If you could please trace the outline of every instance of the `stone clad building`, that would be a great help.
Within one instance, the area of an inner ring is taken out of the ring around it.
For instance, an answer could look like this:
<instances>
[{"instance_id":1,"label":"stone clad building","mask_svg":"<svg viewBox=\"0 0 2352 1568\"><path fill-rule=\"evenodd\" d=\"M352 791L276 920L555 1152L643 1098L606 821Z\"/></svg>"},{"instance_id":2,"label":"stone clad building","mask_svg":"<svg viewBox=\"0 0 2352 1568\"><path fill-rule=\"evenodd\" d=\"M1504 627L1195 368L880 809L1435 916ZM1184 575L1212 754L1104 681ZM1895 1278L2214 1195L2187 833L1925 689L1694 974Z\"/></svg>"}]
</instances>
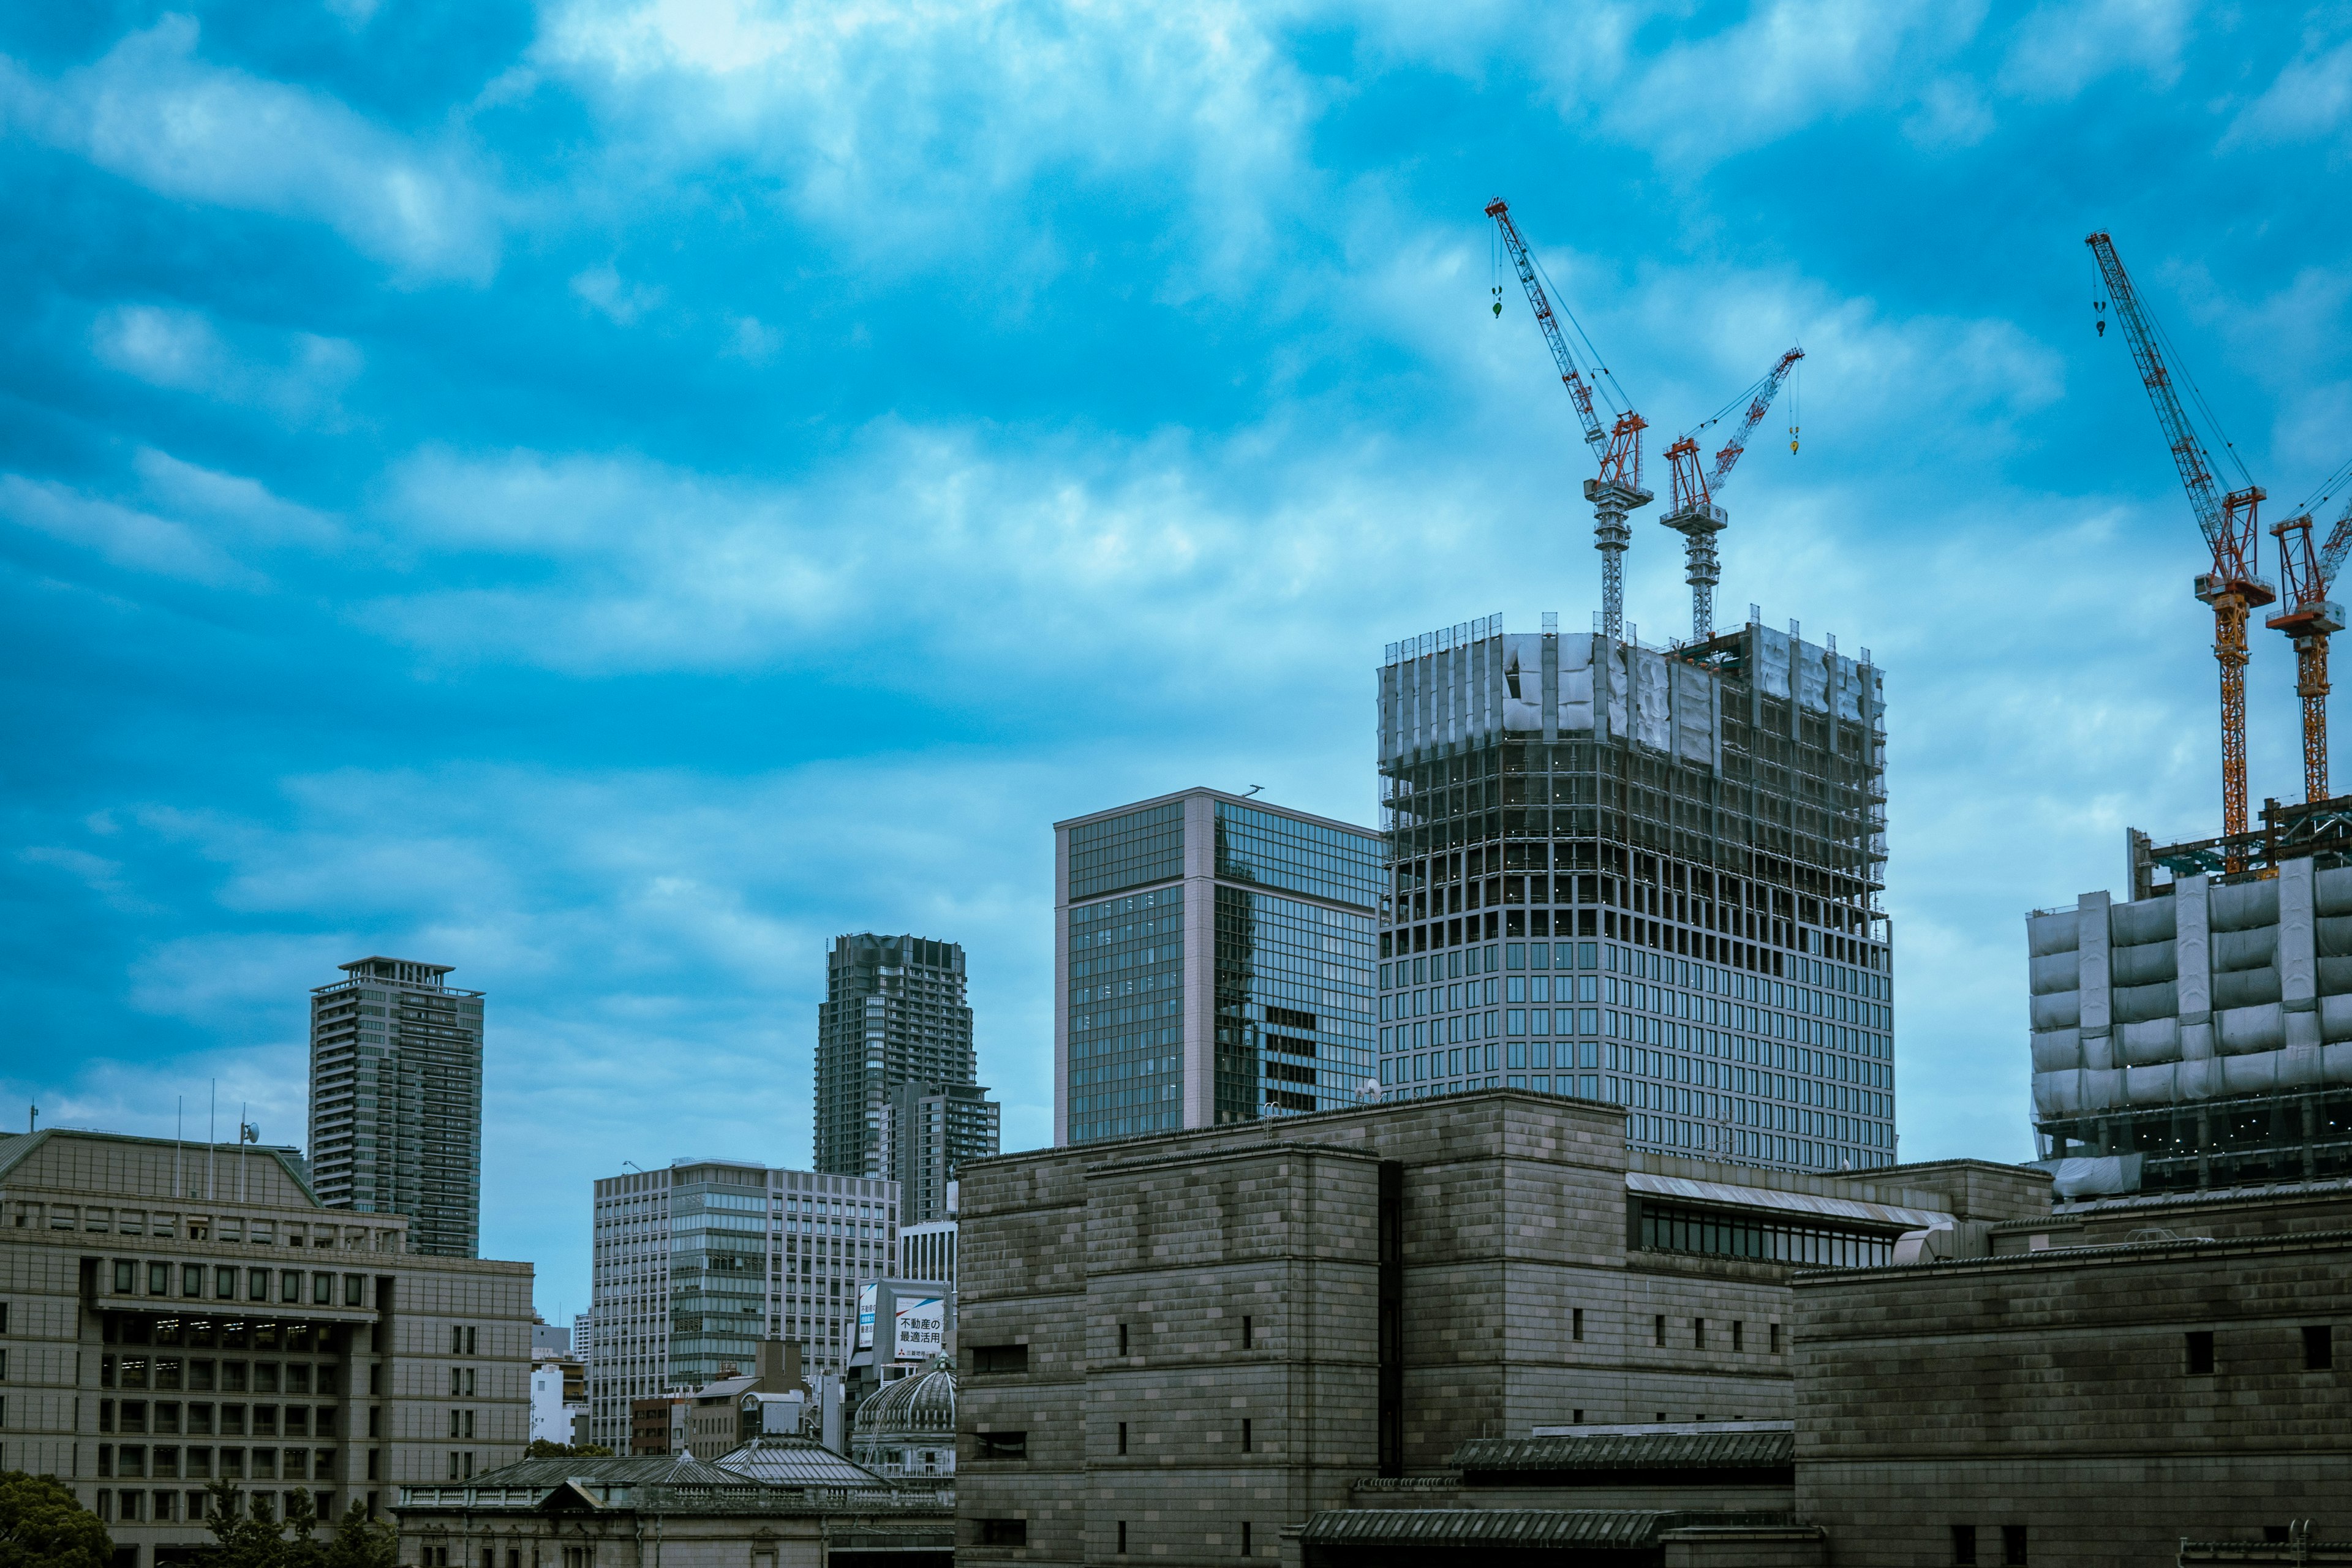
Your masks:
<instances>
[{"instance_id":1,"label":"stone clad building","mask_svg":"<svg viewBox=\"0 0 2352 1568\"><path fill-rule=\"evenodd\" d=\"M2168 1561L2183 1542L2283 1541L2298 1522L2340 1544L2352 1531L2352 1182L2062 1203L2049 1218L1995 1226L1957 1255L1916 1267L1799 1276L1794 1289L1798 1369L1796 1510L1828 1531L1833 1560L1908 1568L2026 1563L2122 1564Z\"/></svg>"},{"instance_id":2,"label":"stone clad building","mask_svg":"<svg viewBox=\"0 0 2352 1568\"><path fill-rule=\"evenodd\" d=\"M528 1440L531 1266L408 1252L405 1218L323 1207L292 1149L196 1144L54 1129L0 1138L0 1467L54 1476L109 1525L122 1568L178 1562L212 1539L201 1518L208 1484L225 1479L275 1513L293 1488L307 1489L331 1516L353 1504L381 1513L399 1484L462 1478L520 1458Z\"/></svg>"},{"instance_id":3,"label":"stone clad building","mask_svg":"<svg viewBox=\"0 0 2352 1568\"><path fill-rule=\"evenodd\" d=\"M1619 1108L1505 1089L1004 1157L969 1167L963 1190L958 1552L971 1564L1277 1557L1284 1531L1348 1504L1360 1478L1442 1477L1465 1441L1528 1436L1535 1426L1788 1420L1793 1406L1789 1279L1801 1264L1885 1262L1902 1233L2047 1214L2043 1173L1969 1162L1829 1176L1764 1171L1628 1152Z\"/></svg>"}]
</instances>

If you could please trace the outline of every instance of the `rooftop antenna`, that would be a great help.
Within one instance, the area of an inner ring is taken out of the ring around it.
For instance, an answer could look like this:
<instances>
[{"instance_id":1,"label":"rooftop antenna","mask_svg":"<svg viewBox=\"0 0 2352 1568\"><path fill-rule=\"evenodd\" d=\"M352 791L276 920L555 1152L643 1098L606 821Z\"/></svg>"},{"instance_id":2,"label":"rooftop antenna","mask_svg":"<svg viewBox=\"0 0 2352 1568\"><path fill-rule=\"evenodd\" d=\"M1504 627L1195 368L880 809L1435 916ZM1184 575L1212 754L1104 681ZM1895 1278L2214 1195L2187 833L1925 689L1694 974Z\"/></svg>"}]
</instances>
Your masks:
<instances>
[{"instance_id":1,"label":"rooftop antenna","mask_svg":"<svg viewBox=\"0 0 2352 1568\"><path fill-rule=\"evenodd\" d=\"M1244 798L1249 798L1261 792L1265 786L1261 784L1252 784L1245 792Z\"/></svg>"}]
</instances>

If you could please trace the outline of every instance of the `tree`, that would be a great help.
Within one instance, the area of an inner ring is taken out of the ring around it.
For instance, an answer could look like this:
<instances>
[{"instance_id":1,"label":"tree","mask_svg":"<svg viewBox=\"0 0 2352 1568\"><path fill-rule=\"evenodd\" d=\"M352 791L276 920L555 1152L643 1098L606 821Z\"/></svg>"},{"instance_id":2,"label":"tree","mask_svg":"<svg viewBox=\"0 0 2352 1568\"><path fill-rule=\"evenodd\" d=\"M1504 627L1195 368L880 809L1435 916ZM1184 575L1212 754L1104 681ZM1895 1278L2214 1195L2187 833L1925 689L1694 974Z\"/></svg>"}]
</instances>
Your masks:
<instances>
[{"instance_id":1,"label":"tree","mask_svg":"<svg viewBox=\"0 0 2352 1568\"><path fill-rule=\"evenodd\" d=\"M596 1444L572 1446L561 1444L548 1439L534 1439L527 1449L526 1458L613 1457L614 1451L606 1446Z\"/></svg>"},{"instance_id":2,"label":"tree","mask_svg":"<svg viewBox=\"0 0 2352 1568\"><path fill-rule=\"evenodd\" d=\"M299 1488L288 1493L282 1520L245 1508L243 1493L227 1481L216 1481L208 1489L212 1500L208 1523L216 1542L206 1556L207 1568L394 1568L396 1535L388 1524L368 1518L362 1504L352 1501L324 1542L314 1539L320 1521L311 1494Z\"/></svg>"},{"instance_id":3,"label":"tree","mask_svg":"<svg viewBox=\"0 0 2352 1568\"><path fill-rule=\"evenodd\" d=\"M52 1478L12 1470L0 1473L0 1568L107 1568L112 1554L111 1542L102 1523L77 1502L70 1491Z\"/></svg>"}]
</instances>

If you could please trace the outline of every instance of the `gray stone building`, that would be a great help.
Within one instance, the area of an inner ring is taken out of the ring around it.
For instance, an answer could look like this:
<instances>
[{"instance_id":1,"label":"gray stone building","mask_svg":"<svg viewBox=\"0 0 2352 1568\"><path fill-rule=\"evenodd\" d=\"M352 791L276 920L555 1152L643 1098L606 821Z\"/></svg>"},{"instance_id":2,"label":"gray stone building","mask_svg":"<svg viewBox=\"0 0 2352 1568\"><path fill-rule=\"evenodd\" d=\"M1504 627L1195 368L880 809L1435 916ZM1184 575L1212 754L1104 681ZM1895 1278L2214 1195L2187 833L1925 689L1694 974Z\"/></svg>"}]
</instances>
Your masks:
<instances>
[{"instance_id":1,"label":"gray stone building","mask_svg":"<svg viewBox=\"0 0 2352 1568\"><path fill-rule=\"evenodd\" d=\"M2195 1561L2257 1560L2263 1542L2284 1543L2292 1528L2340 1544L2352 1535L2352 1183L2329 1183L2063 1202L2047 1217L1960 1230L1910 1267L1799 1275L1793 1286L1797 1385L1796 1517L1825 1531L1832 1560L1908 1568L2033 1563L2120 1565L2171 1560L2189 1541L2207 1542Z\"/></svg>"},{"instance_id":2,"label":"gray stone building","mask_svg":"<svg viewBox=\"0 0 2352 1568\"><path fill-rule=\"evenodd\" d=\"M1225 792L1198 787L1055 823L1055 1144L1071 1145L1328 1110L1361 1102L1374 1073L1373 943L1381 879L1381 836L1369 829Z\"/></svg>"},{"instance_id":3,"label":"gray stone building","mask_svg":"<svg viewBox=\"0 0 2352 1568\"><path fill-rule=\"evenodd\" d=\"M484 994L446 985L451 966L376 956L342 964L345 979L311 992L309 1126L311 1182L322 1205L363 1215L397 1214L409 1218L409 1244L415 1254L473 1258L479 1245Z\"/></svg>"},{"instance_id":4,"label":"gray stone building","mask_svg":"<svg viewBox=\"0 0 2352 1568\"><path fill-rule=\"evenodd\" d=\"M1774 1172L1627 1151L1621 1108L1506 1089L1004 1157L968 1168L962 1192L959 1552L971 1563L1106 1562L1130 1555L1176 1563L1278 1555L1283 1531L1349 1504L1359 1479L1443 1478L1465 1441L1528 1436L1537 1426L1790 1420L1794 1407L1789 1280L1801 1266L1884 1264L1903 1233L2047 1214L2043 1173L1967 1162L1829 1176Z\"/></svg>"},{"instance_id":5,"label":"gray stone building","mask_svg":"<svg viewBox=\"0 0 2352 1568\"><path fill-rule=\"evenodd\" d=\"M814 1166L831 1175L887 1178L882 1123L892 1091L910 1081L972 1086L977 1081L971 1011L966 1002L966 958L961 945L912 935L843 934L828 945L825 1000L819 1005L814 1071Z\"/></svg>"},{"instance_id":6,"label":"gray stone building","mask_svg":"<svg viewBox=\"0 0 2352 1568\"><path fill-rule=\"evenodd\" d=\"M209 1145L52 1129L0 1140L0 1467L54 1476L106 1521L127 1568L173 1561L211 1539L202 1518L207 1485L226 1479L274 1513L293 1488L308 1489L329 1516L353 1505L380 1511L401 1484L457 1480L520 1458L529 1438L531 1266L409 1252L404 1217L326 1208L310 1189L294 1149Z\"/></svg>"}]
</instances>

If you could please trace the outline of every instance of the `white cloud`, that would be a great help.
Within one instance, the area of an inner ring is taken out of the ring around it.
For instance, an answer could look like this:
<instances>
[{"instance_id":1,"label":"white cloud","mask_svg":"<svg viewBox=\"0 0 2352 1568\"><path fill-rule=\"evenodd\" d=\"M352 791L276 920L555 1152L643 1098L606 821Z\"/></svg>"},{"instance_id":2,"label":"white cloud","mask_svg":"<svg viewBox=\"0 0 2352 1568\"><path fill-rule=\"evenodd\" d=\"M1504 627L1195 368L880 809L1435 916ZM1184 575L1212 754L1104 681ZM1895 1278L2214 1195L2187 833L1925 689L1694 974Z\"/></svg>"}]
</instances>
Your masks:
<instances>
[{"instance_id":1,"label":"white cloud","mask_svg":"<svg viewBox=\"0 0 2352 1568\"><path fill-rule=\"evenodd\" d=\"M841 5L812 0L572 0L551 10L535 55L541 68L586 92L616 129L608 175L616 182L666 177L671 169L720 157L783 174L788 203L840 232L876 266L919 265L985 237L984 214L1018 198L1049 171L1118 179L1139 199L1156 199L1155 178L1179 192L1211 240L1199 276L1215 274L1264 242L1266 204L1280 199L1279 176L1295 166L1311 94L1246 8L1229 5L1166 7L1134 1L1045 10L1000 0ZM1053 271L1076 237L1032 237L1031 269Z\"/></svg>"},{"instance_id":2,"label":"white cloud","mask_svg":"<svg viewBox=\"0 0 2352 1568\"><path fill-rule=\"evenodd\" d=\"M119 566L225 589L250 592L268 587L271 580L253 563L280 550L315 552L335 548L343 536L338 524L324 515L278 497L252 479L204 468L157 450L143 448L133 455L132 470L137 483L129 499L115 499L19 474L0 474L0 519L89 550Z\"/></svg>"},{"instance_id":3,"label":"white cloud","mask_svg":"<svg viewBox=\"0 0 2352 1568\"><path fill-rule=\"evenodd\" d=\"M257 589L265 581L185 523L111 500L88 496L64 485L0 473L0 519L92 551L118 566L223 588Z\"/></svg>"},{"instance_id":4,"label":"white cloud","mask_svg":"<svg viewBox=\"0 0 2352 1568\"><path fill-rule=\"evenodd\" d=\"M123 39L98 62L46 83L10 61L0 60L0 111L41 141L77 152L100 166L167 196L324 223L358 249L391 264L411 279L488 280L498 265L498 200L456 144L414 145L326 95L209 65L198 58L198 24L190 16L173 15Z\"/></svg>"},{"instance_id":5,"label":"white cloud","mask_svg":"<svg viewBox=\"0 0 2352 1568\"><path fill-rule=\"evenodd\" d=\"M1670 44L1613 99L1603 123L1672 164L1698 168L1865 105L1900 103L1910 94L1907 86L1965 46L1981 20L1982 3L1933 4L1927 0L1770 0L1728 28L1711 36Z\"/></svg>"},{"instance_id":6,"label":"white cloud","mask_svg":"<svg viewBox=\"0 0 2352 1568\"><path fill-rule=\"evenodd\" d=\"M2179 78L2193 0L2062 0L2037 8L2015 27L1998 78L2004 92L2042 101L2073 98L2095 80L2123 71L2139 72L2158 87L2170 87Z\"/></svg>"},{"instance_id":7,"label":"white cloud","mask_svg":"<svg viewBox=\"0 0 2352 1568\"><path fill-rule=\"evenodd\" d=\"M2275 146L2312 141L2336 132L2352 108L2352 40L2314 55L2307 49L2283 68L2269 89L2235 116L2222 145Z\"/></svg>"},{"instance_id":8,"label":"white cloud","mask_svg":"<svg viewBox=\"0 0 2352 1568\"><path fill-rule=\"evenodd\" d=\"M200 395L226 403L265 409L282 419L308 425L335 426L341 422L340 395L359 375L364 361L359 347L346 340L300 332L241 331L241 343L231 343L204 312L153 305L122 304L103 309L92 321L90 338L93 355L108 367L159 387Z\"/></svg>"},{"instance_id":9,"label":"white cloud","mask_svg":"<svg viewBox=\"0 0 2352 1568\"><path fill-rule=\"evenodd\" d=\"M660 306L666 291L658 286L624 283L615 268L608 263L580 271L569 282L573 293L621 326L633 325L646 311Z\"/></svg>"}]
</instances>

